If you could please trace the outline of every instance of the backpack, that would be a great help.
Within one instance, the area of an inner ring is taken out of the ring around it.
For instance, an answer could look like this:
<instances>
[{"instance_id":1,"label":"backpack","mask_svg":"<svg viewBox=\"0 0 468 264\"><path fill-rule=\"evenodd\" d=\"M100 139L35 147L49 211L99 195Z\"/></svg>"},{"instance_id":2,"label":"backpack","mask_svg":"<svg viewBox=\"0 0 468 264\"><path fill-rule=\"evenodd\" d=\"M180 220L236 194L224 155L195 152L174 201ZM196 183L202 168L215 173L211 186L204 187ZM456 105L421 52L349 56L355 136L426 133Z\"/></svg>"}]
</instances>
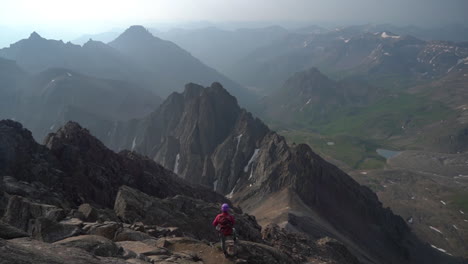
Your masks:
<instances>
[{"instance_id":1,"label":"backpack","mask_svg":"<svg viewBox=\"0 0 468 264\"><path fill-rule=\"evenodd\" d=\"M232 233L233 223L230 215L221 215L219 219L220 232L225 236L233 234Z\"/></svg>"}]
</instances>

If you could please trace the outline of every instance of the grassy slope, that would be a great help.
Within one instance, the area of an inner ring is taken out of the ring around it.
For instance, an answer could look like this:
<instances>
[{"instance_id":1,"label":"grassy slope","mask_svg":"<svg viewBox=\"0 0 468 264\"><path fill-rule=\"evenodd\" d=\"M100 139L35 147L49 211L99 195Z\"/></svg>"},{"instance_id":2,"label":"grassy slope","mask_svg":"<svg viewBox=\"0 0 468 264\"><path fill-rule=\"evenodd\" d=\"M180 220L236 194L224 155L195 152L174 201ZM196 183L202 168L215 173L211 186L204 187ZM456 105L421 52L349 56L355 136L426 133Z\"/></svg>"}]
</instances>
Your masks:
<instances>
[{"instance_id":1,"label":"grassy slope","mask_svg":"<svg viewBox=\"0 0 468 264\"><path fill-rule=\"evenodd\" d=\"M293 126L296 130L285 130L281 132L290 142L307 143L316 151L321 154L344 162L353 169L371 169L382 168L385 163L385 159L381 157L374 151L378 148L393 148L390 137L402 135L409 129L417 128L455 115L453 111L441 103L433 101L414 95L399 93L382 99L366 107L346 107L334 110L318 121L310 120L315 119L312 113L303 113L296 115ZM273 127L280 129L286 126L277 124ZM327 142L334 142L334 145L328 145Z\"/></svg>"}]
</instances>

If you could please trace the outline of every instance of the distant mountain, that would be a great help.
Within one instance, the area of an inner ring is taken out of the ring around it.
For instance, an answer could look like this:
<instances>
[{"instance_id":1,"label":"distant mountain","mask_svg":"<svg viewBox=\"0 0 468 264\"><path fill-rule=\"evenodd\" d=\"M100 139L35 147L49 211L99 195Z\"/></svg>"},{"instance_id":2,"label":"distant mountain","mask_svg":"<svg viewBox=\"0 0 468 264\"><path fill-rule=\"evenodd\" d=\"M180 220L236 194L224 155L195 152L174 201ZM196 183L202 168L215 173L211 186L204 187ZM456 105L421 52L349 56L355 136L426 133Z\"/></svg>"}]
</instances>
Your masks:
<instances>
[{"instance_id":1,"label":"distant mountain","mask_svg":"<svg viewBox=\"0 0 468 264\"><path fill-rule=\"evenodd\" d=\"M239 61L232 70L234 78L245 85L268 91L278 89L282 83L296 72L303 71L312 67L316 67L330 75L340 78L348 76L362 76L377 83L394 82L393 87L399 87L411 80L426 80L444 75L460 65L459 61L468 57L468 51L464 45L448 42L426 42L410 36L400 36L387 31L359 33L360 29L352 28L345 28L322 34L293 34L284 39L269 46L260 48Z\"/></svg>"},{"instance_id":2,"label":"distant mountain","mask_svg":"<svg viewBox=\"0 0 468 264\"><path fill-rule=\"evenodd\" d=\"M122 80L122 79L131 80L135 77L140 70L136 70L137 66L133 65L114 49L100 42L89 41L82 46L55 40L48 40L43 38L34 31L28 39L24 39L13 44L6 48L0 50L0 57L2 57L16 61L18 65L29 72L36 73L52 68L66 68L84 74L96 77L115 79Z\"/></svg>"},{"instance_id":3,"label":"distant mountain","mask_svg":"<svg viewBox=\"0 0 468 264\"><path fill-rule=\"evenodd\" d=\"M162 95L167 95L190 82L198 82L206 85L215 81L226 83L226 87L234 94L243 99L247 99L249 94L247 90L201 62L186 51L182 49L172 42L163 40L153 36L148 30L141 26L133 26L128 29L116 39L108 44L119 51L134 63L143 67L148 71L156 85L161 89Z\"/></svg>"},{"instance_id":4,"label":"distant mountain","mask_svg":"<svg viewBox=\"0 0 468 264\"><path fill-rule=\"evenodd\" d=\"M80 74L70 70L56 68L47 70L38 74L30 75L21 71L17 67L13 67L12 72L1 71L8 74L8 78L0 78L1 82L10 80L11 87L1 86L9 89L2 92L2 102L4 99L5 111L1 112L0 116L4 118L14 118L24 123L33 133L36 139L41 140L49 133L70 120L78 121L99 135L99 129L106 124L110 126L114 122L127 120L148 115L162 100L152 93L132 83L95 78ZM9 66L16 66L12 62ZM20 75L14 79L19 73Z\"/></svg>"},{"instance_id":5,"label":"distant mountain","mask_svg":"<svg viewBox=\"0 0 468 264\"><path fill-rule=\"evenodd\" d=\"M207 88L193 84L187 85L183 94L174 93L161 105L159 109L146 118L129 124L121 124L109 138L113 141L109 143L115 149L129 148L149 156L193 184L201 184L230 197L246 211L255 215L262 224L277 223L289 230L303 232L314 238L330 236L340 240L364 263L442 263L444 257L429 247L425 246L410 232L403 219L392 214L389 209L384 209L374 193L356 183L347 175L315 154L307 145L288 146L284 138L271 131L260 121L238 106L236 99L224 90L220 84L216 83Z\"/></svg>"},{"instance_id":6,"label":"distant mountain","mask_svg":"<svg viewBox=\"0 0 468 264\"><path fill-rule=\"evenodd\" d=\"M238 60L246 56L256 49L270 44L288 35L288 30L278 26L248 29L239 29L231 31L227 30L223 30L215 27L210 27L198 29L175 29L165 32L155 32L154 34L160 38L172 41L183 48L208 65L230 76L231 65L235 64Z\"/></svg>"},{"instance_id":7,"label":"distant mountain","mask_svg":"<svg viewBox=\"0 0 468 264\"><path fill-rule=\"evenodd\" d=\"M82 45L89 41L90 40L98 41L101 42L106 43L110 42L116 38L121 34L117 32L103 32L105 33L91 34L86 34L78 38L71 41L71 42L75 44Z\"/></svg>"},{"instance_id":8,"label":"distant mountain","mask_svg":"<svg viewBox=\"0 0 468 264\"><path fill-rule=\"evenodd\" d=\"M338 109L351 106L356 107L365 106L383 96L385 93L363 81L347 79L338 82L330 79L314 67L306 71L297 73L287 80L281 89L262 100L260 114L272 122L286 124L290 126L302 122L312 124L330 121L331 115Z\"/></svg>"},{"instance_id":9,"label":"distant mountain","mask_svg":"<svg viewBox=\"0 0 468 264\"><path fill-rule=\"evenodd\" d=\"M397 26L386 24L382 25L377 25L373 27L376 31L389 30L396 33L400 35L411 35L424 40L429 41L443 41L464 42L468 42L468 27L461 25L453 24L455 25L447 25L439 27L433 27L401 26Z\"/></svg>"},{"instance_id":10,"label":"distant mountain","mask_svg":"<svg viewBox=\"0 0 468 264\"><path fill-rule=\"evenodd\" d=\"M153 36L141 26L135 26L130 28L108 45L100 42L90 40L81 46L54 40L46 40L34 32L30 37L0 50L0 56L17 62L19 66L28 71L36 73L52 68L63 68L94 77L118 80L134 83L161 96L165 96L192 80L207 84L216 81L222 81L235 94L246 101L253 100L247 90L204 64L176 45L168 41L164 41Z\"/></svg>"}]
</instances>

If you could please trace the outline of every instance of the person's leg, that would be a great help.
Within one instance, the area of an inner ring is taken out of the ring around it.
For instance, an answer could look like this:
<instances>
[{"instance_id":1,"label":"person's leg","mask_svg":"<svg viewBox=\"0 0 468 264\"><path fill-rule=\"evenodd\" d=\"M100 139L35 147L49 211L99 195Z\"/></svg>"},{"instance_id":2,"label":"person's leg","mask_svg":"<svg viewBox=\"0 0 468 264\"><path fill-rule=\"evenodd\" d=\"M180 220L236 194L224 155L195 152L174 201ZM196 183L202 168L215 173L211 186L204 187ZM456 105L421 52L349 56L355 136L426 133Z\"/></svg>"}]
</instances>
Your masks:
<instances>
[{"instance_id":1,"label":"person's leg","mask_svg":"<svg viewBox=\"0 0 468 264\"><path fill-rule=\"evenodd\" d=\"M237 236L236 229L235 228L231 229L233 230L232 237L233 235L233 241L236 242L237 240Z\"/></svg>"},{"instance_id":2,"label":"person's leg","mask_svg":"<svg viewBox=\"0 0 468 264\"><path fill-rule=\"evenodd\" d=\"M226 238L223 234L219 235L221 236L221 240L222 248L224 254L227 255L226 246Z\"/></svg>"}]
</instances>

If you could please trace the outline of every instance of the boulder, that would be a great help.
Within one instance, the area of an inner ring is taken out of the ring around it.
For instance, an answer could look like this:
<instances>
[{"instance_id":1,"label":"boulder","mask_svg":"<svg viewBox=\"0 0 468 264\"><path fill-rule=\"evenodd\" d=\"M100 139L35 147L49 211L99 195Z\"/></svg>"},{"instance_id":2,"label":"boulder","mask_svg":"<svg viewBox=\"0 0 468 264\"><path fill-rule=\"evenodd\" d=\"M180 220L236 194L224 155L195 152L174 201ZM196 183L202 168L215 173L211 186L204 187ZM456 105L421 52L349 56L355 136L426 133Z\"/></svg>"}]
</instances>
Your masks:
<instances>
[{"instance_id":1,"label":"boulder","mask_svg":"<svg viewBox=\"0 0 468 264\"><path fill-rule=\"evenodd\" d=\"M29 224L31 220L39 218L45 218L54 221L59 221L65 218L66 215L64 210L59 208L52 205L41 204L35 203L25 198L18 196L14 195L9 198L8 204L6 208L5 213L2 219L4 222L16 227L24 231L28 231L30 228Z\"/></svg>"},{"instance_id":2,"label":"boulder","mask_svg":"<svg viewBox=\"0 0 468 264\"><path fill-rule=\"evenodd\" d=\"M112 222L105 222L103 223L87 223L84 228L83 228L86 233L90 235L97 235L102 236L111 240L114 240L116 233L118 233L123 227L122 223Z\"/></svg>"},{"instance_id":3,"label":"boulder","mask_svg":"<svg viewBox=\"0 0 468 264\"><path fill-rule=\"evenodd\" d=\"M126 260L128 263L135 264L148 264L149 262L138 259L128 259Z\"/></svg>"},{"instance_id":4,"label":"boulder","mask_svg":"<svg viewBox=\"0 0 468 264\"><path fill-rule=\"evenodd\" d=\"M98 211L89 204L83 204L79 206L78 211L82 213L84 217L84 219L82 220L89 222L93 222L97 221L99 216Z\"/></svg>"},{"instance_id":5,"label":"boulder","mask_svg":"<svg viewBox=\"0 0 468 264\"><path fill-rule=\"evenodd\" d=\"M151 239L153 238L149 235L145 233L137 231L131 230L133 229L124 228L121 232L117 233L114 239L114 241L118 242L121 241L141 241Z\"/></svg>"},{"instance_id":6,"label":"boulder","mask_svg":"<svg viewBox=\"0 0 468 264\"><path fill-rule=\"evenodd\" d=\"M0 181L3 185L4 192L10 195L15 195L28 198L38 203L54 205L58 207L69 208L69 203L66 201L61 193L49 187L42 183L37 181L31 182L21 181L14 177L8 176L0 177ZM32 173L37 173L37 172L32 169ZM54 171L57 172L57 170Z\"/></svg>"},{"instance_id":7,"label":"boulder","mask_svg":"<svg viewBox=\"0 0 468 264\"><path fill-rule=\"evenodd\" d=\"M0 222L0 238L5 239L11 239L15 238L28 237L29 235L25 232L15 227L1 221Z\"/></svg>"},{"instance_id":8,"label":"boulder","mask_svg":"<svg viewBox=\"0 0 468 264\"><path fill-rule=\"evenodd\" d=\"M51 244L27 238L16 238L18 239L5 240L0 239L0 263L17 264L126 264L126 262L122 260L113 258L97 257L90 253L82 249L55 244Z\"/></svg>"},{"instance_id":9,"label":"boulder","mask_svg":"<svg viewBox=\"0 0 468 264\"><path fill-rule=\"evenodd\" d=\"M38 240L46 242L51 243L73 236L79 235L83 232L80 227L72 224L59 223L46 218L38 218L31 221L32 222L30 231L32 235L32 237Z\"/></svg>"},{"instance_id":10,"label":"boulder","mask_svg":"<svg viewBox=\"0 0 468 264\"><path fill-rule=\"evenodd\" d=\"M69 219L65 219L59 222L62 224L69 225L80 227L80 228L84 226L84 222L78 218L67 218Z\"/></svg>"},{"instance_id":11,"label":"boulder","mask_svg":"<svg viewBox=\"0 0 468 264\"><path fill-rule=\"evenodd\" d=\"M147 255L145 256L160 255L169 255L171 254L167 249L155 246L152 246L151 243L147 243L140 241L123 241L121 242L117 242L116 244L128 250L130 250L138 254Z\"/></svg>"},{"instance_id":12,"label":"boulder","mask_svg":"<svg viewBox=\"0 0 468 264\"><path fill-rule=\"evenodd\" d=\"M89 252L97 256L108 257L112 257L121 256L123 252L122 249L109 239L100 236L92 235L81 235L83 236L72 237L62 240L56 242L53 244L69 247L79 248Z\"/></svg>"}]
</instances>

